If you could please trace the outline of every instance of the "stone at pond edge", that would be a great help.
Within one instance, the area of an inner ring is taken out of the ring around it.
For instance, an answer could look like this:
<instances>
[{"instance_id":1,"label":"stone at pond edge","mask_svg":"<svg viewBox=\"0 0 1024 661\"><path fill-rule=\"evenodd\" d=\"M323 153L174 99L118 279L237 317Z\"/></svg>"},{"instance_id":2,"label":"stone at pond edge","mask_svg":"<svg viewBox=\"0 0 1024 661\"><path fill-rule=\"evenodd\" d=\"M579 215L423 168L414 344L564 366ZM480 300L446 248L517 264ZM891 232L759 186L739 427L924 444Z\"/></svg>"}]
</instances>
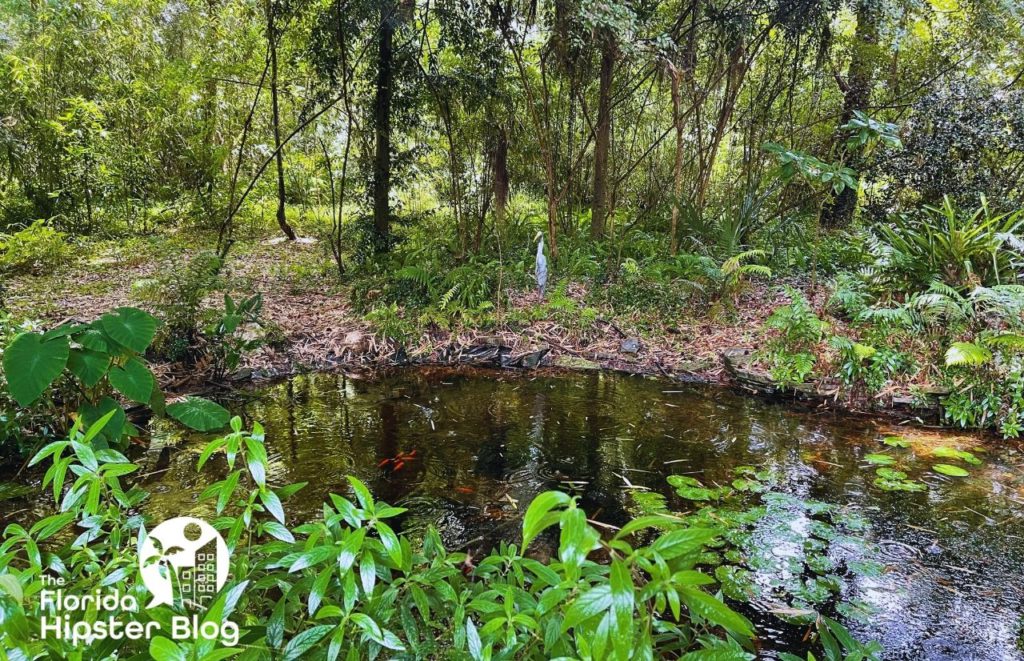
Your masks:
<instances>
[{"instance_id":1,"label":"stone at pond edge","mask_svg":"<svg viewBox=\"0 0 1024 661\"><path fill-rule=\"evenodd\" d=\"M503 359L504 366L509 367L519 367L529 369L533 369L539 366L541 362L550 351L550 345L546 344L540 344L537 349L515 358Z\"/></svg>"},{"instance_id":2,"label":"stone at pond edge","mask_svg":"<svg viewBox=\"0 0 1024 661\"><path fill-rule=\"evenodd\" d=\"M639 353L642 344L638 338L627 338L621 342L620 349L621 352L631 354L635 354Z\"/></svg>"},{"instance_id":3,"label":"stone at pond edge","mask_svg":"<svg viewBox=\"0 0 1024 661\"><path fill-rule=\"evenodd\" d=\"M585 370L599 370L601 366L597 363L584 358L575 356L559 355L554 358L551 364L556 367L568 369Z\"/></svg>"}]
</instances>

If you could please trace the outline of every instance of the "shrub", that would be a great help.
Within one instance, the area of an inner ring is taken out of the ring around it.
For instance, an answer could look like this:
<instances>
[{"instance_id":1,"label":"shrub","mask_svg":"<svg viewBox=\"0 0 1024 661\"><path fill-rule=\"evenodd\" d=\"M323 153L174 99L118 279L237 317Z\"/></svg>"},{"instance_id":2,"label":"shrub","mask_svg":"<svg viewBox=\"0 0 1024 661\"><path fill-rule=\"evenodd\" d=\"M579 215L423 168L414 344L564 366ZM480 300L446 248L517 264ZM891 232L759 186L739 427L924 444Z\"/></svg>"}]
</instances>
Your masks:
<instances>
[{"instance_id":1,"label":"shrub","mask_svg":"<svg viewBox=\"0 0 1024 661\"><path fill-rule=\"evenodd\" d=\"M812 374L817 359L816 350L828 325L818 318L810 304L800 291L788 286L783 289L791 302L774 310L767 321L765 326L776 331L776 335L767 345L760 357L767 364L774 381L784 386L790 386L802 383Z\"/></svg>"},{"instance_id":2,"label":"shrub","mask_svg":"<svg viewBox=\"0 0 1024 661\"><path fill-rule=\"evenodd\" d=\"M160 356L172 361L196 362L203 353L198 341L203 323L203 302L211 293L224 287L225 283L220 273L223 261L212 251L201 251L190 259L184 267L176 265L168 267L160 274L153 278L137 281L131 287L135 297L155 310L163 322L154 343L154 351Z\"/></svg>"},{"instance_id":3,"label":"shrub","mask_svg":"<svg viewBox=\"0 0 1024 661\"><path fill-rule=\"evenodd\" d=\"M43 333L28 331L18 333L3 350L2 365L6 381L6 390L19 407L29 407L58 393L69 398L53 403L87 425L102 419L106 421L101 436L95 439L97 446L124 445L126 438L139 435L137 429L130 423L118 397L147 406L161 416L165 411L164 396L143 357L153 338L157 327L156 319L144 311L125 307L104 314L90 324L67 323ZM215 403L195 397L166 407L166 414L190 427L203 431L221 428L228 422L227 412ZM69 382L75 387L62 387Z\"/></svg>"},{"instance_id":4,"label":"shrub","mask_svg":"<svg viewBox=\"0 0 1024 661\"><path fill-rule=\"evenodd\" d=\"M978 208L969 213L958 207L946 196L941 207L924 206L924 215L919 217L900 215L892 217L889 223L875 226L880 239L871 246L875 259L874 270L879 284L893 285L903 292L919 290L935 279L963 292L979 285L1015 284L1020 263L1020 248L1024 244L1018 236L1024 221L1024 210L1002 214L992 214L984 197Z\"/></svg>"},{"instance_id":5,"label":"shrub","mask_svg":"<svg viewBox=\"0 0 1024 661\"><path fill-rule=\"evenodd\" d=\"M0 234L0 271L8 271L14 273L28 273L39 275L69 262L73 256L73 252L64 233L56 230L45 220L37 220L23 230L10 234Z\"/></svg>"}]
</instances>

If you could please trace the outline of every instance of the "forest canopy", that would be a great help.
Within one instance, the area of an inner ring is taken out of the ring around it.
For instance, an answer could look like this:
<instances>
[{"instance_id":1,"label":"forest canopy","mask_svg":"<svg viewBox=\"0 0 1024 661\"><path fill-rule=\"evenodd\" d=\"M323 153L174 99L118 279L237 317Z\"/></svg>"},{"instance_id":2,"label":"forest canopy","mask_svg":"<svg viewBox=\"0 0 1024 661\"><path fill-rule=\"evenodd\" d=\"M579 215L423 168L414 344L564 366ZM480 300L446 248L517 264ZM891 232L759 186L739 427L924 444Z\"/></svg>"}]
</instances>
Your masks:
<instances>
[{"instance_id":1,"label":"forest canopy","mask_svg":"<svg viewBox=\"0 0 1024 661\"><path fill-rule=\"evenodd\" d=\"M144 232L171 222L217 230L223 252L240 215L270 199L283 234L293 238L287 207L330 206L327 215L353 230L335 238L336 252L382 251L426 226L437 250L463 261L470 254L497 251L501 239L527 241L516 225L542 217L551 255L557 263L562 243L642 232L664 242L664 251L710 251L722 256L786 232L805 233L811 220L830 230L940 204L945 194L970 207L984 194L999 210L1019 206L1024 169L1020 7L996 0L859 0L451 2L205 0L201 1L87 0L76 3L8 0L0 24L0 229L9 232L42 220L58 232L116 235Z\"/></svg>"}]
</instances>

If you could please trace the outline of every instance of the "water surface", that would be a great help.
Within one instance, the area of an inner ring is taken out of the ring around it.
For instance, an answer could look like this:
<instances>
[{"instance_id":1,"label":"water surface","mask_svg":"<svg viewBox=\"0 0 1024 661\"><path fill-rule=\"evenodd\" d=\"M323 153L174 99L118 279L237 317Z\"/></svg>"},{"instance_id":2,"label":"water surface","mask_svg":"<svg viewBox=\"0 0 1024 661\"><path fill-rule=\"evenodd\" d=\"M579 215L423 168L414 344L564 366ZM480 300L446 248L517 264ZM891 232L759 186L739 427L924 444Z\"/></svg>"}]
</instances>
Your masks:
<instances>
[{"instance_id":1,"label":"water surface","mask_svg":"<svg viewBox=\"0 0 1024 661\"><path fill-rule=\"evenodd\" d=\"M675 496L664 480L671 473L691 474L708 484L728 484L736 466L751 465L773 471L783 492L836 504L870 521L865 535L886 567L881 577L857 579L850 595L878 609L868 625L852 625L859 637L879 639L892 659L1024 659L1018 646L1024 597L1024 525L1021 518L1024 487L1021 453L1009 445L987 440L982 466L970 467L971 477L956 479L933 474L926 447L942 444L976 448L984 443L978 438L895 429L880 422L808 412L711 388L681 386L663 381L602 373L525 376L504 372L407 369L364 381L337 374L316 374L260 387L231 407L266 426L273 485L304 481L310 484L285 506L292 521L317 515L328 492L347 493L346 474L362 478L378 498L410 509L400 526L409 533L436 525L450 548L484 552L499 539L518 540L522 510L536 494L555 487L579 495L590 519L620 525L629 515L631 485L663 492L680 511L692 506ZM197 495L225 469L216 463L201 475L194 470L202 438L181 438L158 426L143 462L153 515L211 514L212 503L197 501ZM881 450L899 457L898 467L930 486L922 493L885 492L872 485L875 470L862 457ZM766 649L799 648L792 629L768 627ZM905 433L916 440L911 450L886 449L879 440L892 433ZM774 544L769 529L763 543Z\"/></svg>"}]
</instances>

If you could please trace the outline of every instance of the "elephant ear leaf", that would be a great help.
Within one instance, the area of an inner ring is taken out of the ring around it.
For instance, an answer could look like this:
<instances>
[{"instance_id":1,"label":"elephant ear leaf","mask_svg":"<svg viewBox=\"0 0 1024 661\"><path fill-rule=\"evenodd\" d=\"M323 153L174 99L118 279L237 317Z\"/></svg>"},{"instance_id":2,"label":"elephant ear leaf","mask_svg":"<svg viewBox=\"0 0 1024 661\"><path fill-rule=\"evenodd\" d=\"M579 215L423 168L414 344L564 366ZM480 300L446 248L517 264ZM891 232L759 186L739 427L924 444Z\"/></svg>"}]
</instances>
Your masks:
<instances>
[{"instance_id":1,"label":"elephant ear leaf","mask_svg":"<svg viewBox=\"0 0 1024 661\"><path fill-rule=\"evenodd\" d=\"M123 307L104 315L99 320L99 325L108 336L119 344L137 353L141 353L146 350L154 338L157 326L157 320L145 311L129 307Z\"/></svg>"},{"instance_id":2,"label":"elephant ear leaf","mask_svg":"<svg viewBox=\"0 0 1024 661\"><path fill-rule=\"evenodd\" d=\"M72 350L70 354L67 367L87 388L95 387L107 372L110 362L110 357L105 353L83 349Z\"/></svg>"},{"instance_id":3,"label":"elephant ear leaf","mask_svg":"<svg viewBox=\"0 0 1024 661\"><path fill-rule=\"evenodd\" d=\"M62 372L68 361L70 346L67 336L60 336L44 340L42 335L34 333L22 333L16 337L5 350L3 356L3 366L11 395L20 406L27 406L36 401Z\"/></svg>"},{"instance_id":4,"label":"elephant ear leaf","mask_svg":"<svg viewBox=\"0 0 1024 661\"><path fill-rule=\"evenodd\" d=\"M225 408L207 399L196 397L189 397L184 400L168 405L165 410L170 417L193 429L200 431L212 431L225 427L230 419L230 414Z\"/></svg>"},{"instance_id":5,"label":"elephant ear leaf","mask_svg":"<svg viewBox=\"0 0 1024 661\"><path fill-rule=\"evenodd\" d=\"M130 400L144 404L149 402L155 385L155 378L145 364L137 358L132 357L121 367L110 368L109 377L110 385Z\"/></svg>"}]
</instances>

